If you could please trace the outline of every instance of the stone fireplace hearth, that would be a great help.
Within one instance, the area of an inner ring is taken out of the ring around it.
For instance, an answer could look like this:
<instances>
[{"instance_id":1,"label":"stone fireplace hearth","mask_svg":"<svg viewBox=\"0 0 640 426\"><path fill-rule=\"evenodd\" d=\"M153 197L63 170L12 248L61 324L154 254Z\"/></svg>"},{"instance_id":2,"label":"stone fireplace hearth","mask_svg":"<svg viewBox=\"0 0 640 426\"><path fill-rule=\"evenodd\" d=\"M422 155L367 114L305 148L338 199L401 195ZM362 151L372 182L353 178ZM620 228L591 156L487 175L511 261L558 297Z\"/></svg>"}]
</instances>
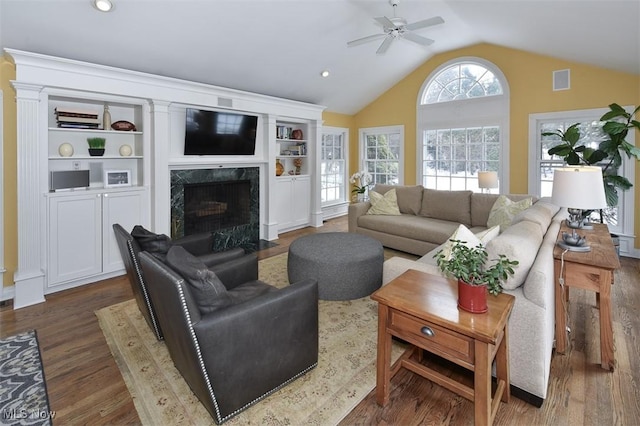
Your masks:
<instances>
[{"instance_id":1,"label":"stone fireplace hearth","mask_svg":"<svg viewBox=\"0 0 640 426\"><path fill-rule=\"evenodd\" d=\"M255 251L259 244L259 167L244 167L242 168L229 168L178 170L171 171L171 237L176 238L201 232L214 232L214 251L220 251L236 247L241 247L249 251Z\"/></svg>"}]
</instances>

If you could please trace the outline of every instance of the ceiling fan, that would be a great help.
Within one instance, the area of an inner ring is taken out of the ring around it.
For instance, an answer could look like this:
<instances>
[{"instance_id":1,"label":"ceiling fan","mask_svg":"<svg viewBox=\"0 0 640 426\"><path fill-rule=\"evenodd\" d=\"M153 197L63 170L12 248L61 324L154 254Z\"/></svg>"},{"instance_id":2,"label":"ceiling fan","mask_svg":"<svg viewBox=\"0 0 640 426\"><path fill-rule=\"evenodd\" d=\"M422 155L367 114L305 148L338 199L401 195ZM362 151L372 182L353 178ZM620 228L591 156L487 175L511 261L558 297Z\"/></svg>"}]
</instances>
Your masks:
<instances>
[{"instance_id":1,"label":"ceiling fan","mask_svg":"<svg viewBox=\"0 0 640 426\"><path fill-rule=\"evenodd\" d=\"M403 38L423 46L427 46L433 44L434 40L416 34L412 31L444 23L444 20L439 16L420 21L410 24L402 17L396 17L396 8L401 0L389 0L389 3L393 6L394 14L393 18L389 18L385 16L373 18L383 26L383 33L368 36L348 42L346 46L351 47L379 39L384 38L383 42L376 51L377 54L384 54L388 49L393 41L398 38Z\"/></svg>"}]
</instances>

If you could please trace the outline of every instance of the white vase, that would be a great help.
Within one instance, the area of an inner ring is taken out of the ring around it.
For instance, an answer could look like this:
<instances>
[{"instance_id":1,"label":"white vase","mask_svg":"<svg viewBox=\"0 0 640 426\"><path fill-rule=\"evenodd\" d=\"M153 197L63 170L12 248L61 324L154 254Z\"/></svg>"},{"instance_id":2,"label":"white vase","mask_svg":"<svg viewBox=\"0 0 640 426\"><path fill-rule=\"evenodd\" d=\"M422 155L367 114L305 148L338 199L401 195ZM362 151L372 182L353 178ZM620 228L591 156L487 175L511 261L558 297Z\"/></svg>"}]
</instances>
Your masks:
<instances>
[{"instance_id":1,"label":"white vase","mask_svg":"<svg viewBox=\"0 0 640 426\"><path fill-rule=\"evenodd\" d=\"M108 105L104 105L103 120L103 129L106 130L110 130L111 128L111 116Z\"/></svg>"},{"instance_id":2,"label":"white vase","mask_svg":"<svg viewBox=\"0 0 640 426\"><path fill-rule=\"evenodd\" d=\"M363 202L367 201L367 197L365 193L357 193L356 201L359 202Z\"/></svg>"}]
</instances>

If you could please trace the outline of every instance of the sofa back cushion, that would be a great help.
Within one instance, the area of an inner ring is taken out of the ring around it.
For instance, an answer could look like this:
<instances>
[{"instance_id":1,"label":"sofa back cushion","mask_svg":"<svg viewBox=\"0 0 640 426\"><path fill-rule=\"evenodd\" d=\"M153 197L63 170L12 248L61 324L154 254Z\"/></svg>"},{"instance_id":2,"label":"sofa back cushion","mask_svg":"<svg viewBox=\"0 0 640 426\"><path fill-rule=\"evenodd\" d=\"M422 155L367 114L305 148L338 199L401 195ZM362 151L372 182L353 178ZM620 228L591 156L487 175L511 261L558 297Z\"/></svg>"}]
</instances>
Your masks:
<instances>
[{"instance_id":1,"label":"sofa back cushion","mask_svg":"<svg viewBox=\"0 0 640 426\"><path fill-rule=\"evenodd\" d=\"M507 228L504 232L487 243L486 248L490 264L492 259L497 259L501 253L511 260L516 260L520 263L514 269L515 273L506 280L503 284L503 289L512 290L523 284L534 262L543 239L543 234L538 224L536 223L524 220Z\"/></svg>"},{"instance_id":2,"label":"sofa back cushion","mask_svg":"<svg viewBox=\"0 0 640 426\"><path fill-rule=\"evenodd\" d=\"M376 184L374 191L384 195L388 191L392 189L396 189L396 193L397 201L400 213L418 215L422 206L423 188L421 185L408 186L398 185Z\"/></svg>"},{"instance_id":3,"label":"sofa back cushion","mask_svg":"<svg viewBox=\"0 0 640 426\"><path fill-rule=\"evenodd\" d=\"M167 235L154 233L146 229L140 225L135 225L131 232L131 235L140 248L140 251L146 251L161 260L164 261L167 254L172 245L172 241Z\"/></svg>"},{"instance_id":4,"label":"sofa back cushion","mask_svg":"<svg viewBox=\"0 0 640 426\"><path fill-rule=\"evenodd\" d=\"M423 192L422 202L422 206L419 214L422 216L455 222L464 224L471 227L471 199L472 191L456 191L436 190L425 188Z\"/></svg>"},{"instance_id":5,"label":"sofa back cushion","mask_svg":"<svg viewBox=\"0 0 640 426\"><path fill-rule=\"evenodd\" d=\"M550 203L550 198L545 198L540 200L525 210L519 213L513 218L512 223L513 224L526 220L536 223L539 225L543 233L546 233L553 217L559 210L559 206Z\"/></svg>"}]
</instances>

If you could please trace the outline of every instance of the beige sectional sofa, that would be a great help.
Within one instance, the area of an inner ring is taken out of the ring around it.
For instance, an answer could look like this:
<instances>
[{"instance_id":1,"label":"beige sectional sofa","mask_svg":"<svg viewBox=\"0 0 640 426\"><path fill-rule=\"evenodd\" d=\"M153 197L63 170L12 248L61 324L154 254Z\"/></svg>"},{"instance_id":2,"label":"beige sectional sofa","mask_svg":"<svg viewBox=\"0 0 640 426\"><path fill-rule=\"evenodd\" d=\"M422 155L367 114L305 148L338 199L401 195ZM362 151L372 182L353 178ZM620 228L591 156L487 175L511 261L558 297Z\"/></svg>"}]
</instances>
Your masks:
<instances>
[{"instance_id":1,"label":"beige sectional sofa","mask_svg":"<svg viewBox=\"0 0 640 426\"><path fill-rule=\"evenodd\" d=\"M554 273L553 250L562 219L566 218L566 210L552 204L545 198L539 200L528 195L508 195L511 200L516 201L531 197L534 205L515 216L511 223L502 227L500 234L486 244L490 259L501 253L520 262L515 275L505 283L505 292L515 296L515 304L509 322L509 347L511 384L513 394L537 406L541 405L547 394L554 337L555 314L554 305ZM416 261L396 256L384 262L383 285L407 270L414 269L441 275L433 256L458 228L462 223L475 233L487 230L487 220L498 195L472 193L468 191L438 191L425 189L420 186L397 186L378 185L374 190L383 193L395 187L400 215L367 215L370 203L354 203L349 206L349 231L371 236L381 241L384 246L422 256Z\"/></svg>"}]
</instances>

